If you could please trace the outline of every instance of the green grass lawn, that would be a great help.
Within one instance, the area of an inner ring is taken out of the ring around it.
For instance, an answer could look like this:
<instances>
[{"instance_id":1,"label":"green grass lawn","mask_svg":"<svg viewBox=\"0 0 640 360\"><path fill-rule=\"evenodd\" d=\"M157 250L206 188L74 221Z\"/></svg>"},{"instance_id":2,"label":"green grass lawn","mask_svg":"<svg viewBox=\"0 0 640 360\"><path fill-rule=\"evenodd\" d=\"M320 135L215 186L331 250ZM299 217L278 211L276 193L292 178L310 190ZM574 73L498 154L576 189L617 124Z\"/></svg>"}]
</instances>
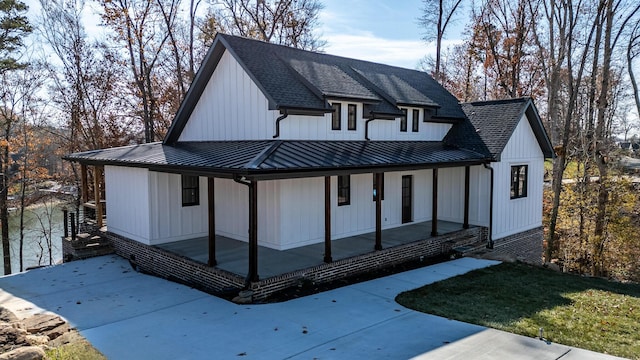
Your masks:
<instances>
[{"instance_id":1,"label":"green grass lawn","mask_svg":"<svg viewBox=\"0 0 640 360\"><path fill-rule=\"evenodd\" d=\"M544 328L544 337L550 341L603 353L640 360L640 284L624 284L560 273L523 264L504 263L475 271L411 291L399 294L396 301L406 307L423 312L536 338L540 327Z\"/></svg>"}]
</instances>

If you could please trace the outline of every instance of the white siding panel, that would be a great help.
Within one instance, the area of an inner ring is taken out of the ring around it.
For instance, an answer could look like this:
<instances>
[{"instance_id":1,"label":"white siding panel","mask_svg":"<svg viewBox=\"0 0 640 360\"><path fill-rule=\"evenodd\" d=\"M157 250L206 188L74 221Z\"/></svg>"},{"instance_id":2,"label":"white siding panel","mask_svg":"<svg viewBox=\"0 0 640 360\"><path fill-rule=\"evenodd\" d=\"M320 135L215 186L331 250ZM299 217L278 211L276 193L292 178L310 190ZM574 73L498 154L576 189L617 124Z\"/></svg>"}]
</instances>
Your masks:
<instances>
[{"instance_id":1,"label":"white siding panel","mask_svg":"<svg viewBox=\"0 0 640 360\"><path fill-rule=\"evenodd\" d=\"M494 189L494 207L493 238L497 239L523 231L541 226L542 222L542 199L544 164L544 157L526 117L523 116L502 153L500 162L492 164L495 170ZM527 197L518 199L510 199L510 185L511 167L516 165L528 165L528 181Z\"/></svg>"},{"instance_id":2,"label":"white siding panel","mask_svg":"<svg viewBox=\"0 0 640 360\"><path fill-rule=\"evenodd\" d=\"M274 111L269 111L267 99L245 71L231 55L225 51L216 69L212 75L199 101L195 107L179 139L181 141L236 140L270 139L274 132L274 121L278 114Z\"/></svg>"},{"instance_id":3,"label":"white siding panel","mask_svg":"<svg viewBox=\"0 0 640 360\"><path fill-rule=\"evenodd\" d=\"M464 184L465 170L463 166L456 168L447 168L439 169L438 174L438 219L442 220L462 223L464 219L464 199L465 189Z\"/></svg>"},{"instance_id":4,"label":"white siding panel","mask_svg":"<svg viewBox=\"0 0 640 360\"><path fill-rule=\"evenodd\" d=\"M472 166L470 169L470 181L469 220L470 224L489 227L490 209L490 187L491 175L490 170L486 169L482 166Z\"/></svg>"},{"instance_id":5,"label":"white siding panel","mask_svg":"<svg viewBox=\"0 0 640 360\"><path fill-rule=\"evenodd\" d=\"M280 249L283 250L314 243L318 243L324 241L324 178L308 178L304 179L294 179L280 180L280 197L281 201L279 209L281 213L281 238Z\"/></svg>"},{"instance_id":6,"label":"white siding panel","mask_svg":"<svg viewBox=\"0 0 640 360\"><path fill-rule=\"evenodd\" d=\"M151 214L151 245L155 245L175 241L204 236L208 234L207 178L199 177L199 205L193 206L182 206L181 181L181 176L177 174L150 172L150 189L152 209Z\"/></svg>"},{"instance_id":7,"label":"white siding panel","mask_svg":"<svg viewBox=\"0 0 640 360\"><path fill-rule=\"evenodd\" d=\"M237 183L230 179L219 179L215 178L215 193L216 233L230 238L244 241L248 241L248 190L247 186ZM261 213L258 214L260 219Z\"/></svg>"},{"instance_id":8,"label":"white siding panel","mask_svg":"<svg viewBox=\"0 0 640 360\"><path fill-rule=\"evenodd\" d=\"M105 166L106 198L106 202L108 221L108 230L112 232L146 244L150 244L149 195L149 172L145 169L127 167Z\"/></svg>"},{"instance_id":9,"label":"white siding panel","mask_svg":"<svg viewBox=\"0 0 640 360\"><path fill-rule=\"evenodd\" d=\"M287 240L290 237L284 232L285 236L281 236L280 227L280 219L282 215L280 208L280 189L282 184L278 181L262 181L258 183L258 241L259 245L276 249L282 249L281 241ZM248 207L248 198L245 203Z\"/></svg>"}]
</instances>

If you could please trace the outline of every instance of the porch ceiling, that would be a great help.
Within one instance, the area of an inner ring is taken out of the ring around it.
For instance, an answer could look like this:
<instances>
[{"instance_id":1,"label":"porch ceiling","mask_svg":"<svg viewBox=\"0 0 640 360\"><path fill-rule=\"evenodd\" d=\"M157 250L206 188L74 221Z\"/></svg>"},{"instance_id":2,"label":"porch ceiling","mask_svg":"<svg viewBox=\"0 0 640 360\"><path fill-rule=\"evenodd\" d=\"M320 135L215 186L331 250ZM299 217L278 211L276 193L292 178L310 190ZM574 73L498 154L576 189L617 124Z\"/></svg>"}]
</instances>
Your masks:
<instances>
[{"instance_id":1,"label":"porch ceiling","mask_svg":"<svg viewBox=\"0 0 640 360\"><path fill-rule=\"evenodd\" d=\"M442 142L410 141L307 141L285 140L257 140L249 141L184 142L171 145L156 143L138 145L70 154L64 159L91 165L112 165L138 167L167 172L189 172L198 174L228 177L241 175L256 179L269 179L331 175L345 173L394 171L412 169L459 166L478 164L488 161L486 156L470 150L449 146Z\"/></svg>"}]
</instances>

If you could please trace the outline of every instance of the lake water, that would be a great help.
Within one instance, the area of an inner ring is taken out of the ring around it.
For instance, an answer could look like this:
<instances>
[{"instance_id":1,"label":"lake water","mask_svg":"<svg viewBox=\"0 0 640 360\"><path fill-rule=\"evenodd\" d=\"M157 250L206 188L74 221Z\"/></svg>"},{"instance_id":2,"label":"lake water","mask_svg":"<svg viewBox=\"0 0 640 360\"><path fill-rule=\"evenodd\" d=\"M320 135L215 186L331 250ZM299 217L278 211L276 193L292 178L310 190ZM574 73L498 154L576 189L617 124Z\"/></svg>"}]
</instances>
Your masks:
<instances>
[{"instance_id":1,"label":"lake water","mask_svg":"<svg viewBox=\"0 0 640 360\"><path fill-rule=\"evenodd\" d=\"M25 235L23 251L23 268L44 265L49 265L49 255L47 241L45 235L50 236L52 247L52 265L61 262L62 256L63 219L62 208L65 204L54 199L29 207L25 211L24 231ZM20 269L19 258L19 210L11 211L9 220L10 230L11 256L12 273L18 273ZM3 274L4 264L4 257L0 255L0 274ZM0 245L0 253L2 253L2 248Z\"/></svg>"}]
</instances>

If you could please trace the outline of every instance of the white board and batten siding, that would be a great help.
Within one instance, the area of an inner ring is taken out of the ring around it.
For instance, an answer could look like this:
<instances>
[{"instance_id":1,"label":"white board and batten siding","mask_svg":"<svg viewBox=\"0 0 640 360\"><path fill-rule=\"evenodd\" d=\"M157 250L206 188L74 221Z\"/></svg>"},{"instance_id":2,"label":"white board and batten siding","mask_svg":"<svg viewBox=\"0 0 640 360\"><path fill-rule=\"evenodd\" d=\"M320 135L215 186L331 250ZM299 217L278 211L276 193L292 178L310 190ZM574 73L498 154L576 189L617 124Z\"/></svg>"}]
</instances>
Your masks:
<instances>
[{"instance_id":1,"label":"white board and batten siding","mask_svg":"<svg viewBox=\"0 0 640 360\"><path fill-rule=\"evenodd\" d=\"M180 136L179 141L249 140L271 139L274 133L274 123L278 115L277 111L268 111L268 100L249 76L229 52L225 51L192 113Z\"/></svg>"},{"instance_id":2,"label":"white board and batten siding","mask_svg":"<svg viewBox=\"0 0 640 360\"><path fill-rule=\"evenodd\" d=\"M177 174L155 172L149 171L150 213L150 244L154 245L204 236L208 236L208 214L207 189L207 178L199 177L199 204L191 206L182 206L182 184L181 175Z\"/></svg>"},{"instance_id":3,"label":"white board and batten siding","mask_svg":"<svg viewBox=\"0 0 640 360\"><path fill-rule=\"evenodd\" d=\"M146 169L127 167L105 166L105 183L106 203L108 222L108 230L114 233L149 245L150 231L149 208L150 204L149 181L149 171Z\"/></svg>"},{"instance_id":4,"label":"white board and batten siding","mask_svg":"<svg viewBox=\"0 0 640 360\"><path fill-rule=\"evenodd\" d=\"M494 188L494 205L493 238L498 239L524 231L539 227L542 223L542 201L544 166L544 156L525 114L520 121L503 151L501 155L501 161L491 165L495 169ZM524 165L528 165L527 184L527 196L522 198L510 199L511 181L511 166Z\"/></svg>"},{"instance_id":5,"label":"white board and batten siding","mask_svg":"<svg viewBox=\"0 0 640 360\"><path fill-rule=\"evenodd\" d=\"M279 111L268 109L268 101L266 97L242 67L229 52L225 51L180 136L178 141L270 140L274 138L275 131L275 121L281 115ZM322 116L290 115L280 122L280 140L365 140L365 120L363 116L363 102L334 101L341 103L341 130L332 130L331 113ZM410 140L440 141L446 134L452 125L427 122L423 122L424 110L419 108L407 108L407 132L400 132L400 119L390 120L376 120L369 123L369 138L374 140L412 141ZM348 104L356 104L356 130L348 130ZM412 132L413 110L419 110L419 132Z\"/></svg>"}]
</instances>

